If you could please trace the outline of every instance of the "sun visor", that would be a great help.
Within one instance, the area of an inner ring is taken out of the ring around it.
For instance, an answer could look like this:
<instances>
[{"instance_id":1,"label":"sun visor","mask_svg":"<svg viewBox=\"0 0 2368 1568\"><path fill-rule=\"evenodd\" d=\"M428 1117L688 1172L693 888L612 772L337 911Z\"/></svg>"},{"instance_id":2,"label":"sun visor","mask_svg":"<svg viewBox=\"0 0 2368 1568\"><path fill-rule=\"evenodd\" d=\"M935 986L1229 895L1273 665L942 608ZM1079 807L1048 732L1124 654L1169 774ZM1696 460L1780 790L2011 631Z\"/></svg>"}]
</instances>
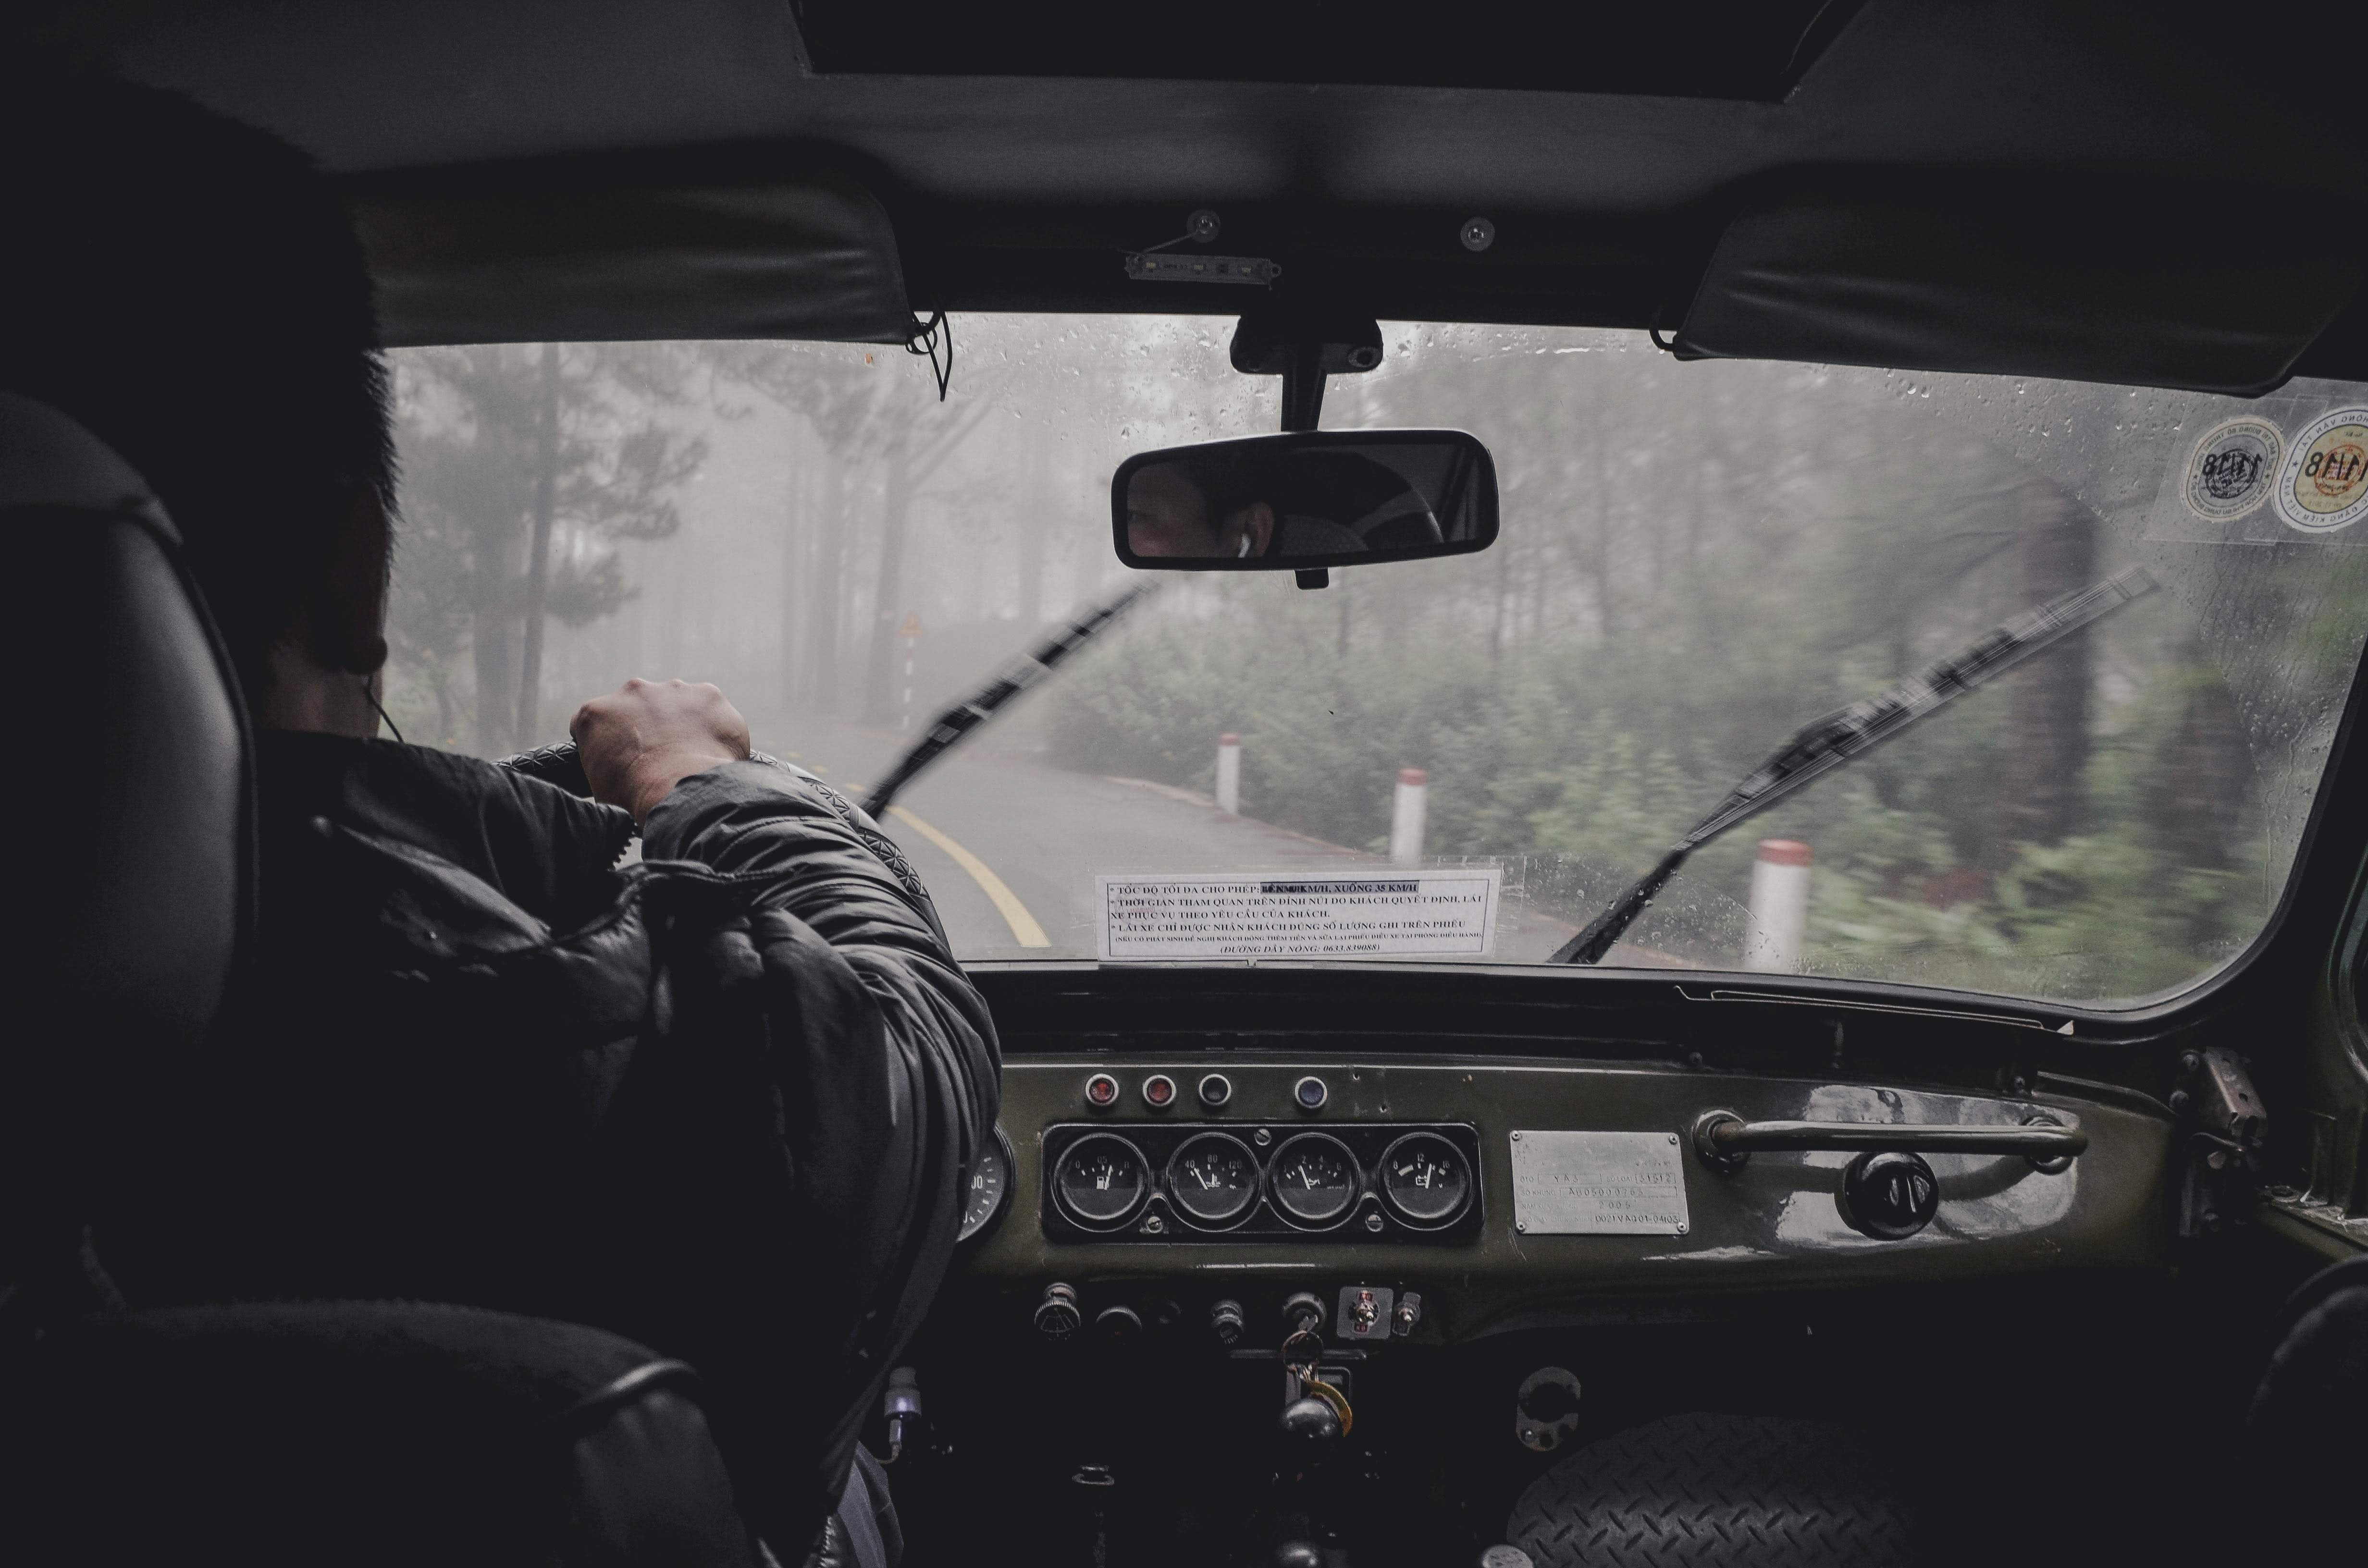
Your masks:
<instances>
[{"instance_id":1,"label":"sun visor","mask_svg":"<svg viewBox=\"0 0 2368 1568\"><path fill-rule=\"evenodd\" d=\"M2360 288L2360 235L2351 224L2329 224L2324 203L2296 193L2290 222L2273 221L2282 205L2270 191L2058 176L1946 177L1920 172L1911 185L1896 176L1795 178L1758 194L1725 229L1674 343L1679 358L1746 358L2054 377L2253 394L2274 388Z\"/></svg>"},{"instance_id":2,"label":"sun visor","mask_svg":"<svg viewBox=\"0 0 2368 1568\"><path fill-rule=\"evenodd\" d=\"M382 338L388 345L762 337L901 344L914 330L894 233L878 199L853 181L832 176L757 184L588 190L356 193L357 224L376 280Z\"/></svg>"}]
</instances>

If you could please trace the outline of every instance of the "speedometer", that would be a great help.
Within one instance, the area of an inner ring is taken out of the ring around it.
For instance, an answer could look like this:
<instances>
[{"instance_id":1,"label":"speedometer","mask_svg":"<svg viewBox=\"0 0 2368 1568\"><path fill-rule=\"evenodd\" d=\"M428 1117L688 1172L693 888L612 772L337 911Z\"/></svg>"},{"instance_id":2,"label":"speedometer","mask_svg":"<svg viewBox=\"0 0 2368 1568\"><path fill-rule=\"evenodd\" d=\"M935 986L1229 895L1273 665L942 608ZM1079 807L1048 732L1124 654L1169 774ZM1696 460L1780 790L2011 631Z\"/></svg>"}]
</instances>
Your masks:
<instances>
[{"instance_id":1,"label":"speedometer","mask_svg":"<svg viewBox=\"0 0 2368 1568\"><path fill-rule=\"evenodd\" d=\"M1167 1186L1174 1202L1190 1219L1205 1225L1224 1224L1241 1216L1255 1200L1258 1189L1258 1166L1247 1147L1228 1133L1205 1132L1190 1139L1176 1152L1167 1167Z\"/></svg>"},{"instance_id":2,"label":"speedometer","mask_svg":"<svg viewBox=\"0 0 2368 1568\"><path fill-rule=\"evenodd\" d=\"M1307 1226L1327 1226L1340 1220L1355 1203L1360 1192L1361 1173L1353 1155L1339 1141L1323 1133L1304 1133L1287 1140L1275 1154L1269 1176L1271 1198L1290 1219Z\"/></svg>"},{"instance_id":3,"label":"speedometer","mask_svg":"<svg viewBox=\"0 0 2368 1568\"><path fill-rule=\"evenodd\" d=\"M972 1174L957 1240L964 1242L983 1232L997 1218L1008 1199L1015 1162L1008 1139L999 1126L994 1129L992 1140L983 1148Z\"/></svg>"},{"instance_id":4,"label":"speedometer","mask_svg":"<svg viewBox=\"0 0 2368 1568\"><path fill-rule=\"evenodd\" d=\"M1146 1199L1152 1179L1146 1161L1132 1141L1108 1133L1087 1136L1072 1145L1061 1157L1053 1171L1053 1197L1071 1219L1083 1225L1099 1228L1115 1225L1129 1218Z\"/></svg>"}]
</instances>

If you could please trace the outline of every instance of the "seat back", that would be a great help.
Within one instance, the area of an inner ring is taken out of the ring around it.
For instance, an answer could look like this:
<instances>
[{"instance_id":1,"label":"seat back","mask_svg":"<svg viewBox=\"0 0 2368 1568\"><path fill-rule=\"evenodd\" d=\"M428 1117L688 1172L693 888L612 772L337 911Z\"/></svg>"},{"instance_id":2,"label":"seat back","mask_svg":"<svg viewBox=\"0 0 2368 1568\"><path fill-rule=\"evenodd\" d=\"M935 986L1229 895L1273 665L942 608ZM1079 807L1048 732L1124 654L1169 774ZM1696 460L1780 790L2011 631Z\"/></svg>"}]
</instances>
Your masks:
<instances>
[{"instance_id":1,"label":"seat back","mask_svg":"<svg viewBox=\"0 0 2368 1568\"><path fill-rule=\"evenodd\" d=\"M4 625L13 693L11 791L12 1004L20 1021L0 1060L0 1275L21 1279L57 1244L59 1228L77 1229L88 1184L108 1160L127 1088L156 1065L195 1047L221 1008L247 928L254 894L250 748L235 677L180 556L178 533L141 476L88 430L47 403L0 389L0 518L14 571Z\"/></svg>"}]
</instances>

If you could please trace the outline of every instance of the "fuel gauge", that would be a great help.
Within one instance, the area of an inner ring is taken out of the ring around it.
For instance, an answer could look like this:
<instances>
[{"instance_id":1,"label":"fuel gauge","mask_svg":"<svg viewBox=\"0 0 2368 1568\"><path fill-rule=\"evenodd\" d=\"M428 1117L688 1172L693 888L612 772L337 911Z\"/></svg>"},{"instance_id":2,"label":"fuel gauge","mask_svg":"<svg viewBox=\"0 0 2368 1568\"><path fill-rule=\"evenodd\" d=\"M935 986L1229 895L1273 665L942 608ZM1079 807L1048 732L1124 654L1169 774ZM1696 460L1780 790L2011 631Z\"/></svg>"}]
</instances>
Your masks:
<instances>
[{"instance_id":1,"label":"fuel gauge","mask_svg":"<svg viewBox=\"0 0 2368 1568\"><path fill-rule=\"evenodd\" d=\"M1105 1228L1122 1222L1145 1200L1150 1185L1150 1171L1143 1155L1131 1141L1106 1132L1083 1138L1063 1153L1053 1171L1053 1196L1071 1219L1087 1227Z\"/></svg>"}]
</instances>

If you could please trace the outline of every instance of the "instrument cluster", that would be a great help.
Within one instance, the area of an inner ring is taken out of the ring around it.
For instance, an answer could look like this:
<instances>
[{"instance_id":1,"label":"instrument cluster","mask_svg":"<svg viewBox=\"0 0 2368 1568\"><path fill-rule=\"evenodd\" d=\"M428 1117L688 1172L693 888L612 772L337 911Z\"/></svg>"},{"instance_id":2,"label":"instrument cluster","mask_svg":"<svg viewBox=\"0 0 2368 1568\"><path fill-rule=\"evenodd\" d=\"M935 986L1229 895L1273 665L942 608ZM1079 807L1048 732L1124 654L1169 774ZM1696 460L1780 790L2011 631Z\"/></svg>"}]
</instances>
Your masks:
<instances>
[{"instance_id":1,"label":"instrument cluster","mask_svg":"<svg viewBox=\"0 0 2368 1568\"><path fill-rule=\"evenodd\" d=\"M1476 1233L1482 1221L1478 1134L1469 1124L1187 1123L1070 1123L1048 1127L1043 1134L1043 1233L1053 1241L1333 1240L1461 1241Z\"/></svg>"}]
</instances>

